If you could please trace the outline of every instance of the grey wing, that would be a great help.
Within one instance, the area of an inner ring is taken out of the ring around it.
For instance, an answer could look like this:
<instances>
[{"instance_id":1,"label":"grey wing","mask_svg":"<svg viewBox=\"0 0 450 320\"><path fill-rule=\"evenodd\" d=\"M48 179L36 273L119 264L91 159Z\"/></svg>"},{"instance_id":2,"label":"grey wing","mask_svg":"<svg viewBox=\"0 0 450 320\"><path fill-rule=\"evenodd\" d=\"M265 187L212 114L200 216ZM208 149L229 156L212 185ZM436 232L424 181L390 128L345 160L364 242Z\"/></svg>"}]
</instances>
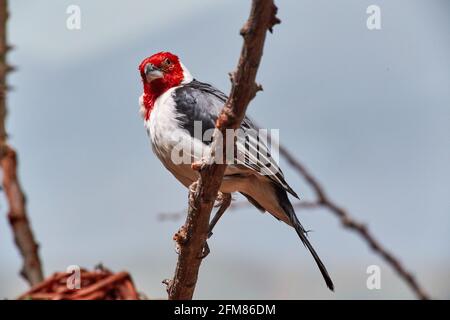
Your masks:
<instances>
[{"instance_id":1,"label":"grey wing","mask_svg":"<svg viewBox=\"0 0 450 320\"><path fill-rule=\"evenodd\" d=\"M201 122L202 137L206 130L213 129L215 128L215 122L220 111L223 106L224 102L227 98L224 94L207 84L194 80L193 81L176 89L173 96L177 113L177 119L181 127L189 132L192 138L200 138L195 136L195 132L194 121ZM202 141L206 144L210 144L211 141Z\"/></svg>"},{"instance_id":2,"label":"grey wing","mask_svg":"<svg viewBox=\"0 0 450 320\"><path fill-rule=\"evenodd\" d=\"M266 135L260 133L259 128L256 127L248 117L245 117L241 124L241 128L245 133L242 137L238 136L236 144L237 145L238 153L241 152L245 155L237 158L237 163L245 166L254 170L260 174L265 176L278 185L279 185L295 197L299 198L295 191L289 186L284 177L284 174L271 154L267 144L268 140Z\"/></svg>"},{"instance_id":3,"label":"grey wing","mask_svg":"<svg viewBox=\"0 0 450 320\"><path fill-rule=\"evenodd\" d=\"M202 134L209 129L214 129L216 119L228 97L219 90L208 84L193 80L193 81L179 88L175 91L174 98L179 115L180 125L194 137L194 121L201 121L202 125ZM272 181L283 188L297 198L299 197L286 182L283 173L276 162L271 155L265 139L258 135L258 129L247 116L241 123L242 134L237 134L236 146L237 151L235 156L236 166L242 166L265 176ZM209 144L208 140L203 143Z\"/></svg>"}]
</instances>

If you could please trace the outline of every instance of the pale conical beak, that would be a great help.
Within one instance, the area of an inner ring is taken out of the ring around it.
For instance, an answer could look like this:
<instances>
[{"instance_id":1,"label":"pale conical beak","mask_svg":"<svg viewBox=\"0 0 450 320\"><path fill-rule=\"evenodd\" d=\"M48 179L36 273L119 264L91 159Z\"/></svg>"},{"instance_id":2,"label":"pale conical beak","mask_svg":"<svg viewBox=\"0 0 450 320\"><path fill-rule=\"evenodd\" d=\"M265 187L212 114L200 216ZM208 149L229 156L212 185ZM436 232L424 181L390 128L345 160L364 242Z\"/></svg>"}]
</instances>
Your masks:
<instances>
[{"instance_id":1,"label":"pale conical beak","mask_svg":"<svg viewBox=\"0 0 450 320\"><path fill-rule=\"evenodd\" d=\"M150 63L145 66L145 71L146 79L149 83L150 82L156 79L163 78L163 76L164 76L162 72L152 64L151 65Z\"/></svg>"}]
</instances>

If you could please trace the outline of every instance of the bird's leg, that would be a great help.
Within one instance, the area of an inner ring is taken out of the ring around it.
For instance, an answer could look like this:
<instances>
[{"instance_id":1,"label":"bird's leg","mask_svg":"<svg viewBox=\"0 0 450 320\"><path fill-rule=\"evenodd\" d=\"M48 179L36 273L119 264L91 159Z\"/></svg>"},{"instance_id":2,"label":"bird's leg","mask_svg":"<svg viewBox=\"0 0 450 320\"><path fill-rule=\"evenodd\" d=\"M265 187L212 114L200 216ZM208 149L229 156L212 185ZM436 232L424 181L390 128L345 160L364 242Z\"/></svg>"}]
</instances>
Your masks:
<instances>
[{"instance_id":1,"label":"bird's leg","mask_svg":"<svg viewBox=\"0 0 450 320\"><path fill-rule=\"evenodd\" d=\"M209 238L213 235L212 231L215 226L224 213L229 207L231 203L232 198L230 193L223 193L219 192L219 194L217 198L218 203L216 206L220 207L219 208L215 214L209 225L208 238Z\"/></svg>"},{"instance_id":2,"label":"bird's leg","mask_svg":"<svg viewBox=\"0 0 450 320\"><path fill-rule=\"evenodd\" d=\"M219 192L217 199L218 204L214 207L219 207L218 211L215 214L213 218L210 223L208 233L208 239L213 235L212 231L214 227L217 223L221 217L230 205L232 199L231 194L227 193L223 193ZM206 240L202 251L202 252L199 257L201 259L205 258L210 252L210 249L208 244Z\"/></svg>"}]
</instances>

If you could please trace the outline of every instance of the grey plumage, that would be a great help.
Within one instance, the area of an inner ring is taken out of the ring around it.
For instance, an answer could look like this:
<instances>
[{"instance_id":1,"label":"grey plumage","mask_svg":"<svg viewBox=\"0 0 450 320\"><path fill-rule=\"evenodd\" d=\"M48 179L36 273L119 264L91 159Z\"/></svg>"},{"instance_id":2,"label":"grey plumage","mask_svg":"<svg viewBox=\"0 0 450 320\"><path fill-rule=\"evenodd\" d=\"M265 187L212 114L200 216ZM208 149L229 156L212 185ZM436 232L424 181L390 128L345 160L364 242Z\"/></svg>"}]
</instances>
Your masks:
<instances>
[{"instance_id":1,"label":"grey plumage","mask_svg":"<svg viewBox=\"0 0 450 320\"><path fill-rule=\"evenodd\" d=\"M175 89L173 96L177 113L177 118L181 127L189 132L190 136L194 138L194 121L200 121L202 124L202 136L206 130L214 129L217 117L228 97L219 90L208 84L200 82L195 79L191 82ZM245 150L245 161L243 162L236 159L239 164L256 171L260 173L264 172L268 178L280 185L288 192L297 198L299 198L292 188L286 182L282 171L272 157L266 144L260 140L257 134L247 134L243 137L238 137L238 148ZM250 119L246 115L241 124L241 129L246 133L252 132L257 133L258 128L255 127ZM210 144L209 140L203 143Z\"/></svg>"}]
</instances>

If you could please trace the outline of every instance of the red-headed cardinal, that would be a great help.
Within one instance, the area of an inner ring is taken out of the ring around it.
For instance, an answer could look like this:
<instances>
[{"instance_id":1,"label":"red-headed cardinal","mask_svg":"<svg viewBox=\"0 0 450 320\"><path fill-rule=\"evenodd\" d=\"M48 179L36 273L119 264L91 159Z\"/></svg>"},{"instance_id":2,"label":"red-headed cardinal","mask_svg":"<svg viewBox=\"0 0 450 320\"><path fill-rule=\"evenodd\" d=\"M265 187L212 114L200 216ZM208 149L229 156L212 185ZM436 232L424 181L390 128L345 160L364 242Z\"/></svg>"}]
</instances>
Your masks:
<instances>
[{"instance_id":1,"label":"red-headed cardinal","mask_svg":"<svg viewBox=\"0 0 450 320\"><path fill-rule=\"evenodd\" d=\"M139 67L144 91L140 98L140 110L150 137L153 150L166 168L187 188L199 177L191 167L192 161L199 162L209 151L211 140L205 141L203 134L214 129L217 117L227 99L226 95L211 85L195 80L176 55L168 52L160 52L143 60ZM333 283L326 269L309 241L305 230L299 221L287 194L288 193L297 198L298 196L286 182L282 172L270 154L265 143L253 134L236 139L236 154L246 155L242 157L237 156L234 163L228 164L220 190L224 194L239 192L261 211L266 211L294 228L303 243L310 251L322 274L329 289L334 290ZM249 119L245 117L240 128L244 133L257 130ZM201 133L196 135L196 123L201 125Z\"/></svg>"}]
</instances>

